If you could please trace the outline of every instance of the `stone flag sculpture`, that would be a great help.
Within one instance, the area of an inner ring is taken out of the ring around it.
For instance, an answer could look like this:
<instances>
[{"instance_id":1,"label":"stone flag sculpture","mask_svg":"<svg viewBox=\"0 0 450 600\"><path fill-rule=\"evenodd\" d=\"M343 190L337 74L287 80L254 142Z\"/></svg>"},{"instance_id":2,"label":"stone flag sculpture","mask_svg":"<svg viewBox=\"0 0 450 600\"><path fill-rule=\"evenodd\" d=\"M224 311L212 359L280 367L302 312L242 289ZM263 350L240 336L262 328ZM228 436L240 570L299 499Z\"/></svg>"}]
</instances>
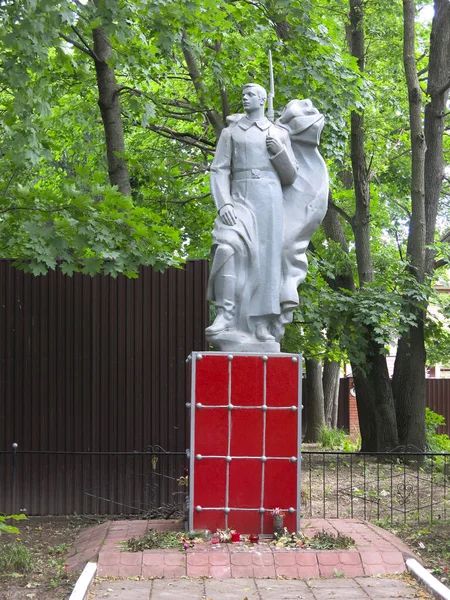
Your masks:
<instances>
[{"instance_id":1,"label":"stone flag sculpture","mask_svg":"<svg viewBox=\"0 0 450 600\"><path fill-rule=\"evenodd\" d=\"M286 324L292 321L293 312L299 303L297 288L307 274L306 250L310 240L326 213L328 193L328 178L325 163L317 148L325 120L309 100L291 100L275 123L266 118L264 111L267 95L261 86L252 83L244 86L242 96L245 113L227 117L228 126L221 134L211 169L211 190L218 212L213 231L212 264L208 289L208 299L216 303L216 317L213 324L206 329L207 340L220 352L278 352Z\"/></svg>"}]
</instances>

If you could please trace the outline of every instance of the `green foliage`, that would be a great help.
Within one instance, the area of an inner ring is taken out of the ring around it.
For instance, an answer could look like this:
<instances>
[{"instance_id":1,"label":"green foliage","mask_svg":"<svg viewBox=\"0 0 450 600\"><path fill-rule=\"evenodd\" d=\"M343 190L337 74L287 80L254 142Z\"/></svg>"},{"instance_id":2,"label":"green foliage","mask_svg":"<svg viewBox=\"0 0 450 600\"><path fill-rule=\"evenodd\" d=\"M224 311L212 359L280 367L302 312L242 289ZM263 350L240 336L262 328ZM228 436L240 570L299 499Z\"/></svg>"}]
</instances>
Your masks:
<instances>
[{"instance_id":1,"label":"green foliage","mask_svg":"<svg viewBox=\"0 0 450 600\"><path fill-rule=\"evenodd\" d=\"M11 515L0 515L0 535L3 533L10 533L15 534L19 533L19 529L16 527L8 524L5 522L9 520L18 521L27 520L26 514L13 514Z\"/></svg>"},{"instance_id":2,"label":"green foliage","mask_svg":"<svg viewBox=\"0 0 450 600\"><path fill-rule=\"evenodd\" d=\"M32 570L33 563L30 552L24 545L16 543L11 543L0 546L0 572L5 573L26 573Z\"/></svg>"},{"instance_id":3,"label":"green foliage","mask_svg":"<svg viewBox=\"0 0 450 600\"><path fill-rule=\"evenodd\" d=\"M446 424L444 416L438 414L434 412L427 407L426 410L426 436L427 448L429 452L441 453L442 452L450 453L450 437L446 434L437 434L437 428Z\"/></svg>"},{"instance_id":4,"label":"green foliage","mask_svg":"<svg viewBox=\"0 0 450 600\"><path fill-rule=\"evenodd\" d=\"M334 450L341 449L347 434L344 429L339 429L329 428L325 425L320 428L320 438L319 443L322 448L329 450Z\"/></svg>"}]
</instances>

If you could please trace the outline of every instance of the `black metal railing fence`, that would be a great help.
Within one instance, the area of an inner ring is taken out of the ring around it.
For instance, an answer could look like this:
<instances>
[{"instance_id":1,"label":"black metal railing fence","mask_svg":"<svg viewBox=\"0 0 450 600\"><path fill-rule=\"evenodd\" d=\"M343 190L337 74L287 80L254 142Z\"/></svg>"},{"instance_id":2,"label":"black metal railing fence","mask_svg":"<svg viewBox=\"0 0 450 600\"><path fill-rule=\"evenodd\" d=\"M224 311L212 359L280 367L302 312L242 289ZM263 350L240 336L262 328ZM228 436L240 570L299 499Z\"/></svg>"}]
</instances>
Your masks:
<instances>
[{"instance_id":1,"label":"black metal railing fence","mask_svg":"<svg viewBox=\"0 0 450 600\"><path fill-rule=\"evenodd\" d=\"M25 451L15 448L0 453L0 513L6 514L24 512L30 515L65 515L69 514L130 515L152 518L177 518L182 516L188 490L184 476L188 460L185 452L168 452L154 446L146 452L81 452ZM450 518L448 507L450 500L450 454L418 453L353 453L333 451L304 451L302 455L301 501L303 518L351 518L368 520L374 522L408 523Z\"/></svg>"},{"instance_id":2,"label":"black metal railing fence","mask_svg":"<svg viewBox=\"0 0 450 600\"><path fill-rule=\"evenodd\" d=\"M178 481L183 476L187 461L186 452L170 452L152 449L147 452L82 452L50 451L24 451L14 450L0 453L0 512L9 514L23 512L30 515L96 514L101 515L138 515L153 518L169 518L181 516L187 488Z\"/></svg>"},{"instance_id":3,"label":"black metal railing fence","mask_svg":"<svg viewBox=\"0 0 450 600\"><path fill-rule=\"evenodd\" d=\"M449 478L450 474L450 454L424 453L352 453L332 451L316 452L305 451L302 455L302 514L304 518L353 518L371 521L411 523L450 518L448 507L450 500Z\"/></svg>"}]
</instances>

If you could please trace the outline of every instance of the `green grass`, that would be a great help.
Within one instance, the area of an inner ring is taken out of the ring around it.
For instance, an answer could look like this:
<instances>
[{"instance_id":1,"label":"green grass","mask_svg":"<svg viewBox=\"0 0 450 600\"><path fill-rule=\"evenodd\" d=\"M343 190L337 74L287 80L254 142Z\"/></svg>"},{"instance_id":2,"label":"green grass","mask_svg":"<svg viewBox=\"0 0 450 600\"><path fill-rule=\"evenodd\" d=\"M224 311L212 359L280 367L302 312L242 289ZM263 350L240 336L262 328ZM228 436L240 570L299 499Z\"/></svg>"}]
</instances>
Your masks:
<instances>
[{"instance_id":1,"label":"green grass","mask_svg":"<svg viewBox=\"0 0 450 600\"><path fill-rule=\"evenodd\" d=\"M31 571L32 567L32 560L30 552L24 545L16 543L10 543L0 547L0 572L7 573L25 573Z\"/></svg>"},{"instance_id":2,"label":"green grass","mask_svg":"<svg viewBox=\"0 0 450 600\"><path fill-rule=\"evenodd\" d=\"M324 425L320 431L320 438L319 443L321 447L326 449L335 450L343 447L344 441L346 437L346 433L344 429L337 429L329 428Z\"/></svg>"}]
</instances>

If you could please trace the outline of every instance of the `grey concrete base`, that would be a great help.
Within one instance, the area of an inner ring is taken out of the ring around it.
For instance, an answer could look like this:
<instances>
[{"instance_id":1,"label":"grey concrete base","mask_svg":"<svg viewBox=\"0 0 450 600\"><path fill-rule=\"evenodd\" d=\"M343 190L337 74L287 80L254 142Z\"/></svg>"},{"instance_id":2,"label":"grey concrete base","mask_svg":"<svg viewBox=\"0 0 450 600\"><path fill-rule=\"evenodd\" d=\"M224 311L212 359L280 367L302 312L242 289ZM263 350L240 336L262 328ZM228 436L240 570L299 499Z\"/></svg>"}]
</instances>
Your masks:
<instances>
[{"instance_id":1,"label":"grey concrete base","mask_svg":"<svg viewBox=\"0 0 450 600\"><path fill-rule=\"evenodd\" d=\"M439 581L430 573L416 560L412 558L406 559L406 565L410 573L436 598L443 600L450 600L450 589Z\"/></svg>"},{"instance_id":2,"label":"grey concrete base","mask_svg":"<svg viewBox=\"0 0 450 600\"><path fill-rule=\"evenodd\" d=\"M90 600L99 600L106 597L110 600L201 600L207 598L218 600L280 600L338 600L386 600L394 598L410 599L417 598L417 587L404 581L385 577L359 577L352 579L339 578L329 579L292 580L268 579L207 579L203 580L183 578L177 579L133 580L104 580L96 584L90 595Z\"/></svg>"}]
</instances>

